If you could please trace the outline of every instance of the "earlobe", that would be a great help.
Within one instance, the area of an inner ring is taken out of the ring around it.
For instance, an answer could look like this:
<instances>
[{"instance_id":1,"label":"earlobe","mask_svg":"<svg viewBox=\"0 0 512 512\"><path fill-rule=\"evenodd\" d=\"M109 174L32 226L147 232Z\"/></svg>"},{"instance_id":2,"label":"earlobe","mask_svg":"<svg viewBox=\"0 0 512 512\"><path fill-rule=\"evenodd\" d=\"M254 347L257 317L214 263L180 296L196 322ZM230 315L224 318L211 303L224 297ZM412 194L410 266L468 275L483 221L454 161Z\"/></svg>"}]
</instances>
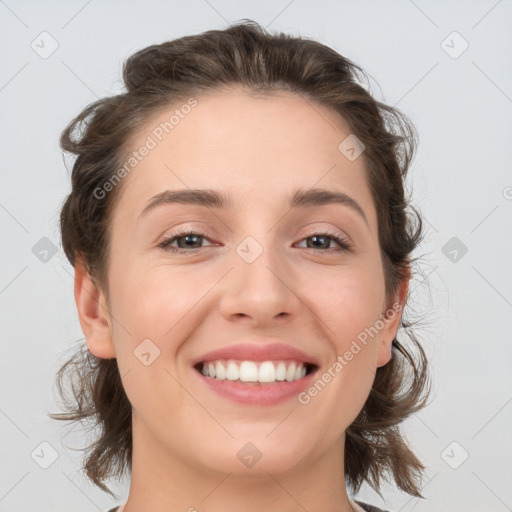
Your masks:
<instances>
[{"instance_id":1,"label":"earlobe","mask_svg":"<svg viewBox=\"0 0 512 512\"><path fill-rule=\"evenodd\" d=\"M400 284L396 298L394 303L387 305L387 308L383 314L383 318L384 326L381 332L379 351L377 361L377 368L385 365L392 359L392 343L396 336L400 325L402 314L407 298L409 283L411 275L409 267L407 275Z\"/></svg>"},{"instance_id":2,"label":"earlobe","mask_svg":"<svg viewBox=\"0 0 512 512\"><path fill-rule=\"evenodd\" d=\"M376 367L380 367L385 366L392 358L392 344L393 338L389 341L385 340L387 341L382 342L382 346L379 349L379 354Z\"/></svg>"},{"instance_id":3,"label":"earlobe","mask_svg":"<svg viewBox=\"0 0 512 512\"><path fill-rule=\"evenodd\" d=\"M75 271L74 294L81 327L86 338L87 346L90 352L97 357L109 359L115 357L115 349L112 340L112 336L109 312L105 296L103 292L97 284L93 281L82 260L77 259L75 263Z\"/></svg>"}]
</instances>

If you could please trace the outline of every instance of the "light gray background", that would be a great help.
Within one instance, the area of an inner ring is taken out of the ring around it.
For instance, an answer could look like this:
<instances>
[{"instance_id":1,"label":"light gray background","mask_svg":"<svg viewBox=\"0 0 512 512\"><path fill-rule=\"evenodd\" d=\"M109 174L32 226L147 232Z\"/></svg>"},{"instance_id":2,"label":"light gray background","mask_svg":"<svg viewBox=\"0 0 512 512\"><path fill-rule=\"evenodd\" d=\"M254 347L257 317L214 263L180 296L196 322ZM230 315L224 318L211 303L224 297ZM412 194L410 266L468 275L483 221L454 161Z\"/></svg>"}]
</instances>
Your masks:
<instances>
[{"instance_id":1,"label":"light gray background","mask_svg":"<svg viewBox=\"0 0 512 512\"><path fill-rule=\"evenodd\" d=\"M20 2L0 1L0 36L3 52L0 72L1 144L0 220L2 232L0 288L1 313L0 508L2 512L107 510L115 502L91 485L79 471L81 452L76 450L85 440L79 429L70 435L64 423L47 418L47 411L57 412L53 385L56 371L81 335L74 302L72 270L61 249L57 224L60 205L70 190L70 181L58 145L59 134L70 119L93 100L121 91L121 61L143 46L219 27L246 17L269 28L316 38L362 66L377 81L371 85L376 97L403 110L418 128L421 143L407 184L415 203L425 216L427 233L421 266L412 283L415 311L426 318L417 331L432 362L434 383L433 404L404 425L411 444L428 467L423 489L426 500L412 498L389 485L383 488L384 501L365 486L358 497L396 511L512 511L511 432L512 407L510 322L512 303L511 273L512 193L511 161L512 95L512 1L354 1L300 0L235 2L224 0L110 2L88 1ZM46 263L35 254L44 236L59 249ZM50 48L50 40L39 34L46 30L59 46L49 58L42 58L30 45ZM49 443L59 456L46 470L37 463L51 462L51 449L42 442ZM127 492L128 482L118 487L121 503ZM466 40L469 46L460 56Z\"/></svg>"}]
</instances>

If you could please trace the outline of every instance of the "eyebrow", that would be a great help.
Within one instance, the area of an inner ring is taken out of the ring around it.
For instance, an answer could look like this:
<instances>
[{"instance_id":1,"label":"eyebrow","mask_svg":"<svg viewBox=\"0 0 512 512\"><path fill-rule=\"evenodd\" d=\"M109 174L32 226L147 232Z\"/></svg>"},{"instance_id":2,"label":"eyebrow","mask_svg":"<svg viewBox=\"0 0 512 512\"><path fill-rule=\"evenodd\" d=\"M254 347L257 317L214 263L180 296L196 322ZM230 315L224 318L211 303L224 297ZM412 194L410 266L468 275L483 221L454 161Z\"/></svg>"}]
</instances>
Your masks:
<instances>
[{"instance_id":1,"label":"eyebrow","mask_svg":"<svg viewBox=\"0 0 512 512\"><path fill-rule=\"evenodd\" d=\"M232 208L233 204L228 196L218 191L210 189L184 189L180 190L166 190L152 197L139 216L139 218L146 215L152 210L164 204L178 204L197 205L212 208L224 209L228 208ZM363 209L353 198L342 192L333 191L325 189L315 188L306 190L302 189L296 190L290 197L288 203L289 208L302 207L310 207L321 206L331 204L340 204L348 206L359 214L369 227L368 220Z\"/></svg>"}]
</instances>

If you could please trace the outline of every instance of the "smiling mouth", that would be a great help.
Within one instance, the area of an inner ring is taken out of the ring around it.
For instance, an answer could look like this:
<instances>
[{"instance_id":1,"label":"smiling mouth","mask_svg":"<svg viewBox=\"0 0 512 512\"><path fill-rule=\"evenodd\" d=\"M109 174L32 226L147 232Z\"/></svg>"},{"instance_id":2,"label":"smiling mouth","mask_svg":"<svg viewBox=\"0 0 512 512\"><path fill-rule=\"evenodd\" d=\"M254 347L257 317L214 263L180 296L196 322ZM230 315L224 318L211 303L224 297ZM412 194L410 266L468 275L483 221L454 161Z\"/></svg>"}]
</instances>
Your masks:
<instances>
[{"instance_id":1,"label":"smiling mouth","mask_svg":"<svg viewBox=\"0 0 512 512\"><path fill-rule=\"evenodd\" d=\"M216 380L221 380L232 381L247 384L273 384L283 382L291 382L298 381L314 372L319 368L315 364L292 360L244 361L229 359L225 360L205 361L197 363L193 368L204 377Z\"/></svg>"}]
</instances>

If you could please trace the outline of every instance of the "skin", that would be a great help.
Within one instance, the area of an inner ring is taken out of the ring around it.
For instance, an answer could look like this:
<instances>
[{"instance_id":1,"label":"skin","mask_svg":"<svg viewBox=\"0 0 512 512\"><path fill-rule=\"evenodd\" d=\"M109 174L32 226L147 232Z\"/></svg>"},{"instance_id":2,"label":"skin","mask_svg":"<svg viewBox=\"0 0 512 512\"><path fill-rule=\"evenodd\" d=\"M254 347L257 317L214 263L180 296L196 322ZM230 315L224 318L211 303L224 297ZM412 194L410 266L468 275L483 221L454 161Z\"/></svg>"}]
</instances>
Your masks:
<instances>
[{"instance_id":1,"label":"skin","mask_svg":"<svg viewBox=\"0 0 512 512\"><path fill-rule=\"evenodd\" d=\"M75 295L80 321L90 352L100 358L117 358L126 393L133 407L133 462L131 484L125 512L187 510L193 507L202 511L353 511L344 483L344 433L366 402L377 368L391 360L391 343L399 327L400 314L395 315L319 394L304 406L293 398L277 405L263 407L234 403L208 390L192 372L191 361L213 349L245 342L265 343L278 341L297 347L320 360L320 374L332 366L358 336L392 306L385 299L384 274L379 250L377 216L365 175L363 157L350 162L337 148L350 132L332 111L284 91L263 97L235 88L196 97L199 103L126 178L111 220L112 244L108 270L109 298L93 283L80 261L76 266ZM225 210L180 204L163 205L137 219L151 197L165 189L216 189L230 195L234 207ZM341 204L289 209L285 202L292 191L298 188L320 187L349 194L367 214L368 226L357 212ZM188 254L174 254L157 247L162 240L187 227L207 233ZM336 252L337 242L330 238L319 249L306 242L328 228L353 241L352 252ZM249 235L263 247L263 253L250 265L234 249ZM160 349L160 355L147 367L132 352L147 337ZM132 147L139 148L156 124L169 118L176 105L159 112L138 134ZM263 454L251 469L241 463L236 454L249 441ZM394 301L404 306L409 279L402 282Z\"/></svg>"}]
</instances>

